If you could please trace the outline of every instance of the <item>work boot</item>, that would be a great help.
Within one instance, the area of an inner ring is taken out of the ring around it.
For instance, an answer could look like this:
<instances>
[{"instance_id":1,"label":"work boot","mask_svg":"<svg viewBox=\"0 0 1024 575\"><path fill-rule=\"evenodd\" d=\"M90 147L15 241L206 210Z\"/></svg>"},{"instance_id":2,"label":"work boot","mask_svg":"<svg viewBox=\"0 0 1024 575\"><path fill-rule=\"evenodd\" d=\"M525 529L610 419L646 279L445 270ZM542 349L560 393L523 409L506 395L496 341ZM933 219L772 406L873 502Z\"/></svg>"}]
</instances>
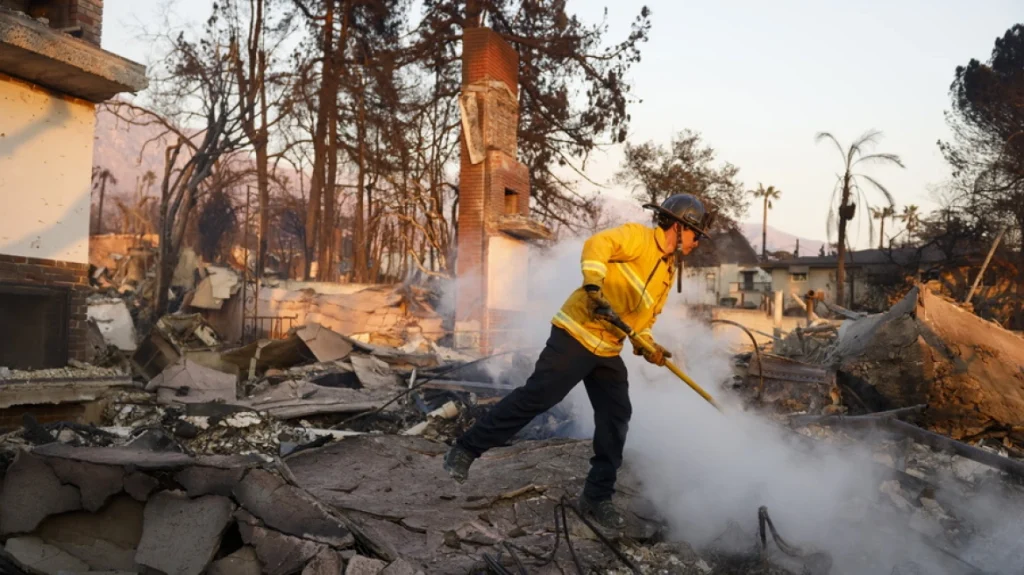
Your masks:
<instances>
[{"instance_id":1,"label":"work boot","mask_svg":"<svg viewBox=\"0 0 1024 575\"><path fill-rule=\"evenodd\" d=\"M453 479L462 484L467 480L470 467L476 458L468 451L459 446L456 442L447 452L444 458L443 467Z\"/></svg>"},{"instance_id":2,"label":"work boot","mask_svg":"<svg viewBox=\"0 0 1024 575\"><path fill-rule=\"evenodd\" d=\"M626 520L614 505L610 499L596 501L592 500L585 495L581 494L578 504L581 512L584 516L588 516L593 519L601 526L607 529L614 530L620 530L626 527Z\"/></svg>"}]
</instances>

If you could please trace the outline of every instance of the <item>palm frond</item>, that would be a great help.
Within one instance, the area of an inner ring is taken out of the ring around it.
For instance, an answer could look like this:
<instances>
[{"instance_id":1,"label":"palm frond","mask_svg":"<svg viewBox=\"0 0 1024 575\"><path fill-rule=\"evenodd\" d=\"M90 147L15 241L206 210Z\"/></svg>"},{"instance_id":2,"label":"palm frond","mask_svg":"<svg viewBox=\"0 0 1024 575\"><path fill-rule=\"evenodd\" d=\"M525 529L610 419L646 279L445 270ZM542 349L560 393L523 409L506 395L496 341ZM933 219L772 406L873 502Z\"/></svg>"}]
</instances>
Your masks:
<instances>
[{"instance_id":1,"label":"palm frond","mask_svg":"<svg viewBox=\"0 0 1024 575\"><path fill-rule=\"evenodd\" d=\"M888 191L886 187L872 177L865 174L855 174L854 178L863 178L871 184L884 195L890 206L895 206L894 196Z\"/></svg>"},{"instance_id":2,"label":"palm frond","mask_svg":"<svg viewBox=\"0 0 1024 575\"><path fill-rule=\"evenodd\" d=\"M815 142L819 143L824 140L828 140L832 142L836 147L842 157L846 159L847 153L837 139L831 133L827 132L819 132L815 137Z\"/></svg>"},{"instance_id":3,"label":"palm frond","mask_svg":"<svg viewBox=\"0 0 1024 575\"><path fill-rule=\"evenodd\" d=\"M906 168L900 157L898 155L889 153L876 153L859 157L854 163L854 166L863 162L885 164L895 164L902 168Z\"/></svg>"},{"instance_id":4,"label":"palm frond","mask_svg":"<svg viewBox=\"0 0 1024 575\"><path fill-rule=\"evenodd\" d=\"M874 129L870 129L857 138L851 146L852 147L861 150L867 145L877 143L878 138L882 135L881 131Z\"/></svg>"},{"instance_id":5,"label":"palm frond","mask_svg":"<svg viewBox=\"0 0 1024 575\"><path fill-rule=\"evenodd\" d=\"M856 139L851 145L846 159L847 163L847 169L850 170L855 163L854 158L863 153L868 146L876 143L878 138L882 133L873 129L866 132Z\"/></svg>"}]
</instances>

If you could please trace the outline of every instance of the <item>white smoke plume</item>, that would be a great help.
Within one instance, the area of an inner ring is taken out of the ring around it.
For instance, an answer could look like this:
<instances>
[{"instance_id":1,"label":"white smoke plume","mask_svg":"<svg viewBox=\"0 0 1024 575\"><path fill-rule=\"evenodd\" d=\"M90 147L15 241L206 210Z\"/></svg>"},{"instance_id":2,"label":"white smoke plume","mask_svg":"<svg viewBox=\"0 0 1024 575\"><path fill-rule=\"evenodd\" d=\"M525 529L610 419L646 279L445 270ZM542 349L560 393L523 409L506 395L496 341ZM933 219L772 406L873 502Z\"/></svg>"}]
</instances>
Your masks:
<instances>
[{"instance_id":1,"label":"white smoke plume","mask_svg":"<svg viewBox=\"0 0 1024 575\"><path fill-rule=\"evenodd\" d=\"M699 282L688 283L683 295L673 292L653 331L656 340L673 352L678 365L726 406L727 415L720 414L667 370L648 364L632 354L628 343L623 353L630 375L630 395L634 410L626 446L626 463L641 480L645 496L668 521L671 537L699 548L712 544L734 521L751 534L756 527L758 506L766 505L776 525L791 543L832 554L835 574L913 573L902 566L912 562L928 573L967 573L965 567L927 546L909 529L904 515L881 514L864 504L887 496L879 491L878 466L872 463L868 445L841 448L822 443L810 450L777 424L760 415L743 410L723 384L731 379L734 344L745 338L738 329L722 326L714 329L687 317L683 296L700 289ZM520 330L498 342L500 347L541 349L551 330L550 319L581 279L579 262L582 240L571 240L531 256L528 285L530 306L522 315ZM565 401L572 409L580 437L591 437L594 417L583 386L579 384ZM993 532L1018 522L1004 513L988 521ZM998 496L995 503L986 499L987 511L1006 501Z\"/></svg>"}]
</instances>

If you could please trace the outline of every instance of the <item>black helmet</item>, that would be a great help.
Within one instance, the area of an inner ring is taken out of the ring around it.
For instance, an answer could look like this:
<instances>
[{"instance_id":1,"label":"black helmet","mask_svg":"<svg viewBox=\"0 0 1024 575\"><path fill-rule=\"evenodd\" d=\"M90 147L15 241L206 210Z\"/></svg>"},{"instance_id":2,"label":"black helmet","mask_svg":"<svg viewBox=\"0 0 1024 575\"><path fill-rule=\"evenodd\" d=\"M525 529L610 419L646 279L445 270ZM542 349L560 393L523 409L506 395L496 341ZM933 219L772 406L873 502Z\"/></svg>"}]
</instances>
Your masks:
<instances>
[{"instance_id":1,"label":"black helmet","mask_svg":"<svg viewBox=\"0 0 1024 575\"><path fill-rule=\"evenodd\" d=\"M645 204L643 208L655 210L660 225L666 222L679 223L691 229L700 237L708 238L709 229L713 222L715 214L713 210L706 210L702 202L695 196L688 194L675 194L664 200L660 206L652 203Z\"/></svg>"}]
</instances>

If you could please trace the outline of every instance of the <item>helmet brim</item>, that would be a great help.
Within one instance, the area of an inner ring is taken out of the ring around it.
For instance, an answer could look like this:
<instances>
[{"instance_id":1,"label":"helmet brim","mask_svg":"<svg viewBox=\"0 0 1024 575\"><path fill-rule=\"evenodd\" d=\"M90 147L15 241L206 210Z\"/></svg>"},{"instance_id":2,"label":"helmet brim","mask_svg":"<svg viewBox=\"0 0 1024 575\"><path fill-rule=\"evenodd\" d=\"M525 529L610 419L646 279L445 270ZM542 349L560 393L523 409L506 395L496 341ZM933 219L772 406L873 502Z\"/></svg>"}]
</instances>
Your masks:
<instances>
[{"instance_id":1,"label":"helmet brim","mask_svg":"<svg viewBox=\"0 0 1024 575\"><path fill-rule=\"evenodd\" d=\"M671 212L656 204L651 203L643 204L643 208L652 210L688 228L695 232L699 239L710 239L707 227L710 227L710 221L706 225L704 222L698 223L691 222L678 217Z\"/></svg>"}]
</instances>

